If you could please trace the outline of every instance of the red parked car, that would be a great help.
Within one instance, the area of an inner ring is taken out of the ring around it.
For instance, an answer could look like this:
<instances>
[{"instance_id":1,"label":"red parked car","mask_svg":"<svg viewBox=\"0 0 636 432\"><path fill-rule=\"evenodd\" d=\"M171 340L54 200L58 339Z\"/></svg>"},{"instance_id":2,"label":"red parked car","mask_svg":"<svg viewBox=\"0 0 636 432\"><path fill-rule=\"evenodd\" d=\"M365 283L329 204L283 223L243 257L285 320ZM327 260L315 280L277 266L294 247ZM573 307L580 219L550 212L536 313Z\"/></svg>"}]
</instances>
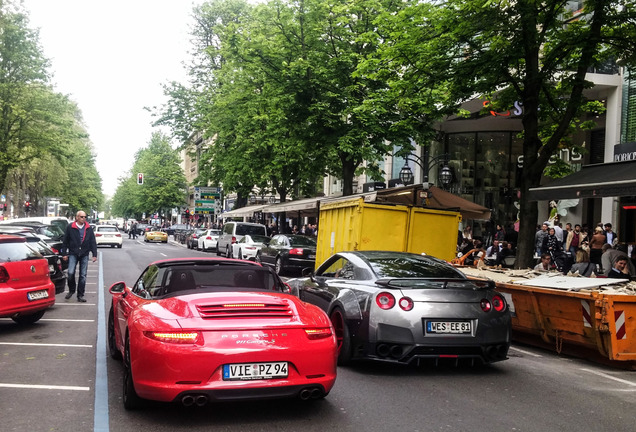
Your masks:
<instances>
[{"instance_id":1,"label":"red parked car","mask_svg":"<svg viewBox=\"0 0 636 432\"><path fill-rule=\"evenodd\" d=\"M303 302L289 293L289 287L271 270L252 262L218 258L182 258L154 262L147 267L133 286L118 281L109 288L113 296L108 325L108 336L110 355L124 362L123 402L126 409L138 408L145 399L201 406L216 401L295 397L305 400L324 398L335 384L337 350L335 336L328 316L317 307Z\"/></svg>"},{"instance_id":2,"label":"red parked car","mask_svg":"<svg viewBox=\"0 0 636 432\"><path fill-rule=\"evenodd\" d=\"M41 254L29 246L24 237L0 234L0 317L9 317L19 324L29 324L34 323L42 317L47 309L55 303L55 286L49 277L49 263Z\"/></svg>"}]
</instances>

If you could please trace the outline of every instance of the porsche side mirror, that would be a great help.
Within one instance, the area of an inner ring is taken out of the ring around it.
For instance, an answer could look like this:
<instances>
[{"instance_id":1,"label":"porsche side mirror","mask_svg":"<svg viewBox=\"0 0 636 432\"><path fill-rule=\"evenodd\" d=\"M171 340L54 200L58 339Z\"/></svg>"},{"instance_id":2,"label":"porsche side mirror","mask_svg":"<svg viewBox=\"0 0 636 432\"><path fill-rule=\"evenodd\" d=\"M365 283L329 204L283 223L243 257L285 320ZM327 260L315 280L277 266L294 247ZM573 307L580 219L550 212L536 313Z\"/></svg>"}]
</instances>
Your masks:
<instances>
[{"instance_id":1,"label":"porsche side mirror","mask_svg":"<svg viewBox=\"0 0 636 432\"><path fill-rule=\"evenodd\" d=\"M109 291L112 294L120 293L124 292L126 286L125 282L122 281L114 283L110 288Z\"/></svg>"}]
</instances>

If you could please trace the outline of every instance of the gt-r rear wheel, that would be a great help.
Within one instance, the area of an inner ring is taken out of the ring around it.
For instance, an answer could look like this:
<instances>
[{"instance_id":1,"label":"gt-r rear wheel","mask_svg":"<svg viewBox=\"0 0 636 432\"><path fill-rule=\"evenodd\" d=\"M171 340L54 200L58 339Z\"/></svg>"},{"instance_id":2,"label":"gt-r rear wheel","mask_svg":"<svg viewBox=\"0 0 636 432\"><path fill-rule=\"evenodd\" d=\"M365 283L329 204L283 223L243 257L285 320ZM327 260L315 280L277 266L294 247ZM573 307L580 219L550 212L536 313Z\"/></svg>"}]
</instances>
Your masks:
<instances>
[{"instance_id":1,"label":"gt-r rear wheel","mask_svg":"<svg viewBox=\"0 0 636 432\"><path fill-rule=\"evenodd\" d=\"M351 342L349 330L346 323L343 310L337 306L331 313L330 318L333 325L337 341L338 349L338 364L343 366L349 364L351 361Z\"/></svg>"},{"instance_id":2,"label":"gt-r rear wheel","mask_svg":"<svg viewBox=\"0 0 636 432\"><path fill-rule=\"evenodd\" d=\"M108 345L109 351L111 358L117 360L121 360L122 356L116 345L115 333L114 320L114 311L112 303L109 314L108 325Z\"/></svg>"},{"instance_id":3,"label":"gt-r rear wheel","mask_svg":"<svg viewBox=\"0 0 636 432\"><path fill-rule=\"evenodd\" d=\"M142 399L137 394L134 388L134 384L132 375L130 357L129 341L127 339L125 344L124 361L123 391L122 398L125 409L132 410L140 408L142 404Z\"/></svg>"}]
</instances>

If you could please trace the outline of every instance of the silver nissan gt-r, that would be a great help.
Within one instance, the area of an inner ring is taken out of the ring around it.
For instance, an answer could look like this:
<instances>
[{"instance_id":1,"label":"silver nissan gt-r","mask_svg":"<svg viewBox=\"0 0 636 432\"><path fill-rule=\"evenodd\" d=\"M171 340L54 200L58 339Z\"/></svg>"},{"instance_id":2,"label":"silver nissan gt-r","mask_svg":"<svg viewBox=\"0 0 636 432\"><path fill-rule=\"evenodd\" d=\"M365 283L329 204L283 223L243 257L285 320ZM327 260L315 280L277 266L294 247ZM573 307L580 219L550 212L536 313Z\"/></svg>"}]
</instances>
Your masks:
<instances>
[{"instance_id":1,"label":"silver nissan gt-r","mask_svg":"<svg viewBox=\"0 0 636 432\"><path fill-rule=\"evenodd\" d=\"M506 359L511 339L511 317L504 297L496 291L492 282L468 280L462 273L446 262L430 256L388 251L356 251L338 253L330 257L313 273L307 277L288 280L293 292L306 302L319 306L330 316L337 336L339 348L339 365L348 364L351 360L368 359L406 364L423 359L439 359L444 358L492 363Z\"/></svg>"}]
</instances>

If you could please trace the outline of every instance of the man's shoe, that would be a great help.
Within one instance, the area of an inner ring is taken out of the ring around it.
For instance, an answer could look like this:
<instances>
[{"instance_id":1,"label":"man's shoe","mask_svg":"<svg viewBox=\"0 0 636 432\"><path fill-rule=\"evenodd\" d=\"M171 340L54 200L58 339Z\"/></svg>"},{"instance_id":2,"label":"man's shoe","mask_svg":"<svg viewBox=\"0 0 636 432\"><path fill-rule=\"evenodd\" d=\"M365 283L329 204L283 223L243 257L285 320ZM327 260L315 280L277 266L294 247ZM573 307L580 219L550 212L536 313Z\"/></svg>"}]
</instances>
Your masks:
<instances>
[{"instance_id":1,"label":"man's shoe","mask_svg":"<svg viewBox=\"0 0 636 432\"><path fill-rule=\"evenodd\" d=\"M86 302L86 299L83 297L78 297L77 300L79 302Z\"/></svg>"},{"instance_id":2,"label":"man's shoe","mask_svg":"<svg viewBox=\"0 0 636 432\"><path fill-rule=\"evenodd\" d=\"M65 296L65 300L66 298L67 300L71 298L72 297L74 293L70 292Z\"/></svg>"}]
</instances>

